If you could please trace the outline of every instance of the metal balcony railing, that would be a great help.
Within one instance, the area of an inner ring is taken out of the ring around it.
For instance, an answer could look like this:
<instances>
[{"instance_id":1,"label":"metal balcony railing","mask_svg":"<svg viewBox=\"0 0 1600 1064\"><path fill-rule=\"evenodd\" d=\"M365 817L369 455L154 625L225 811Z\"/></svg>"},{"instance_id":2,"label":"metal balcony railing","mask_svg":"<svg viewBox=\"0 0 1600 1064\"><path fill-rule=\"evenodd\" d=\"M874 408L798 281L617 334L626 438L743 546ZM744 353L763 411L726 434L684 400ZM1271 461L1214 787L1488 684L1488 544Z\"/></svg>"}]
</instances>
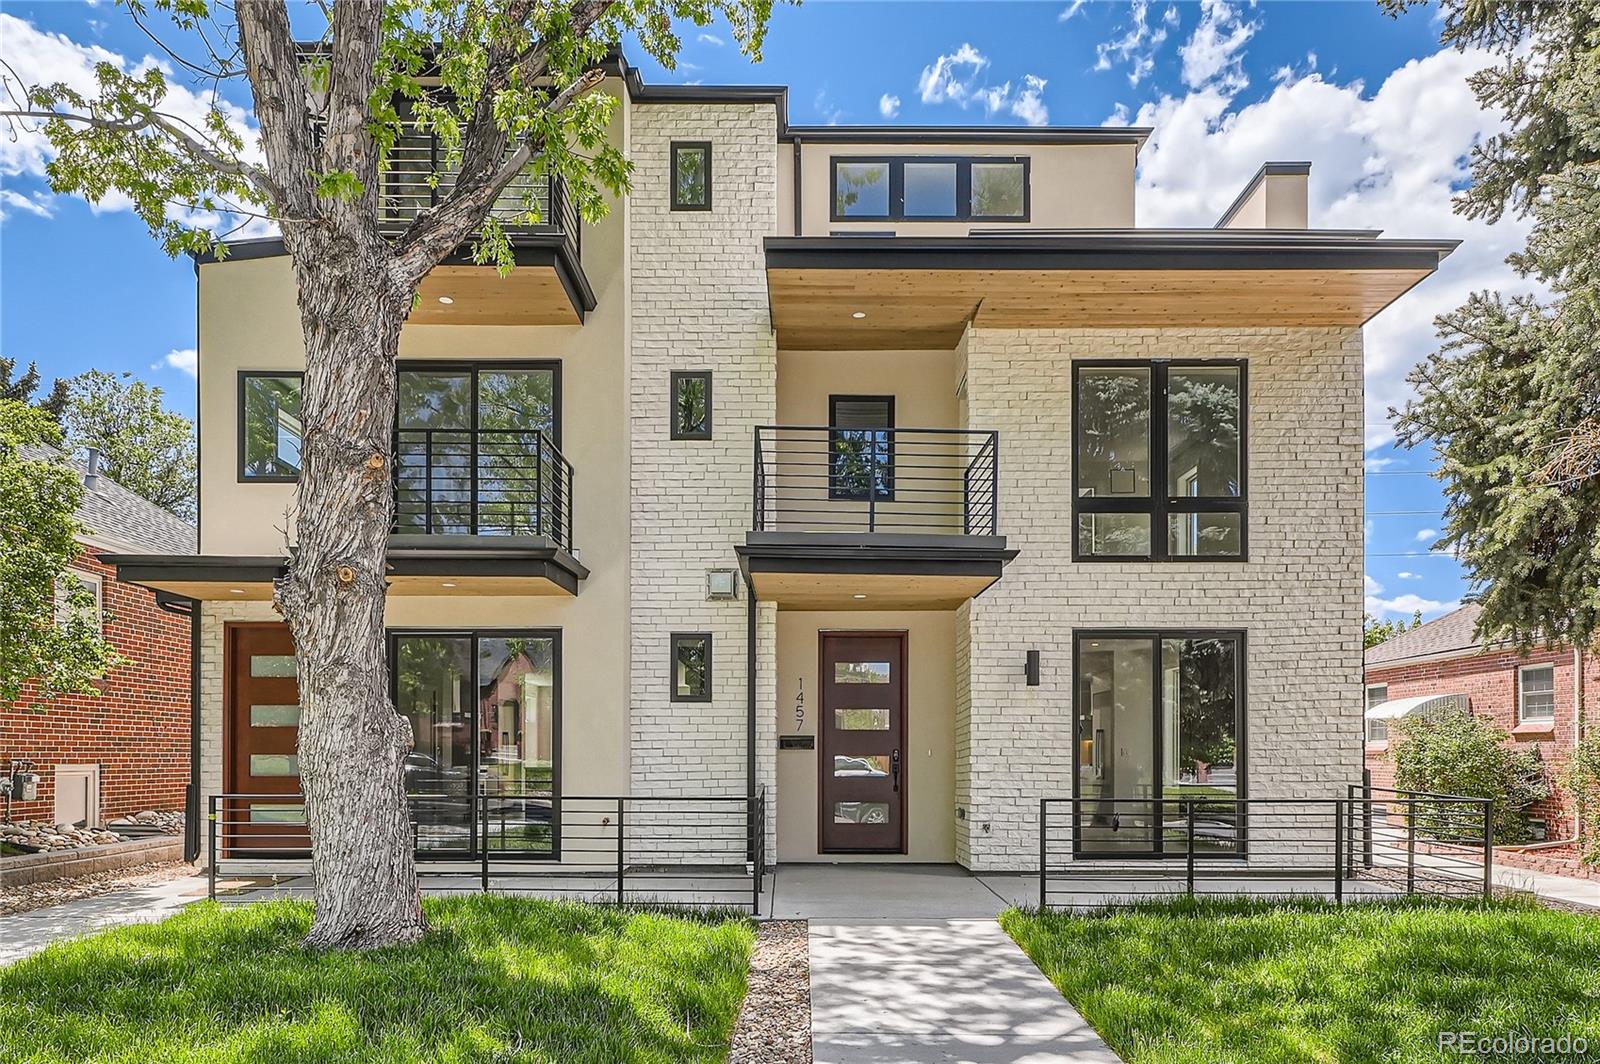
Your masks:
<instances>
[{"instance_id":1,"label":"metal balcony railing","mask_svg":"<svg viewBox=\"0 0 1600 1064\"><path fill-rule=\"evenodd\" d=\"M395 447L395 534L414 534L500 536L544 536L569 553L573 550L572 531L573 467L542 429L397 429Z\"/></svg>"},{"instance_id":2,"label":"metal balcony railing","mask_svg":"<svg viewBox=\"0 0 1600 1064\"><path fill-rule=\"evenodd\" d=\"M759 426L755 431L753 494L753 527L755 531L892 532L907 534L998 535L998 432L937 428L843 428L835 426Z\"/></svg>"}]
</instances>

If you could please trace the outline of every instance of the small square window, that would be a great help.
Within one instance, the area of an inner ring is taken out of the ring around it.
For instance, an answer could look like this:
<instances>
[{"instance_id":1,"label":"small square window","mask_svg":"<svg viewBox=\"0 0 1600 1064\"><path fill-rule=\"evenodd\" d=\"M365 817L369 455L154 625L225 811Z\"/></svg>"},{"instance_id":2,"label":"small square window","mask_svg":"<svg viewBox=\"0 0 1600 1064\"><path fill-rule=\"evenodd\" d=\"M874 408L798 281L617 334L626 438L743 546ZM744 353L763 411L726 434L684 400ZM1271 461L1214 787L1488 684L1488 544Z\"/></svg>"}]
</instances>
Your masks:
<instances>
[{"instance_id":1,"label":"small square window","mask_svg":"<svg viewBox=\"0 0 1600 1064\"><path fill-rule=\"evenodd\" d=\"M712 636L708 633L674 633L671 637L671 663L672 677L671 702L711 702Z\"/></svg>"},{"instance_id":2,"label":"small square window","mask_svg":"<svg viewBox=\"0 0 1600 1064\"><path fill-rule=\"evenodd\" d=\"M671 209L675 211L710 211L712 202L711 143L704 141L693 142L675 141L670 144L671 161L670 165Z\"/></svg>"},{"instance_id":3,"label":"small square window","mask_svg":"<svg viewBox=\"0 0 1600 1064\"><path fill-rule=\"evenodd\" d=\"M240 482L294 482L298 477L302 436L301 411L301 390L302 374L293 372L275 373L246 372L240 374L239 395L239 465L238 478Z\"/></svg>"},{"instance_id":4,"label":"small square window","mask_svg":"<svg viewBox=\"0 0 1600 1064\"><path fill-rule=\"evenodd\" d=\"M1518 706L1518 722L1553 723L1555 708L1554 670L1552 665L1523 666L1519 671Z\"/></svg>"},{"instance_id":5,"label":"small square window","mask_svg":"<svg viewBox=\"0 0 1600 1064\"><path fill-rule=\"evenodd\" d=\"M707 440L712 438L712 374L707 371L673 371L670 378L671 390L671 440Z\"/></svg>"}]
</instances>

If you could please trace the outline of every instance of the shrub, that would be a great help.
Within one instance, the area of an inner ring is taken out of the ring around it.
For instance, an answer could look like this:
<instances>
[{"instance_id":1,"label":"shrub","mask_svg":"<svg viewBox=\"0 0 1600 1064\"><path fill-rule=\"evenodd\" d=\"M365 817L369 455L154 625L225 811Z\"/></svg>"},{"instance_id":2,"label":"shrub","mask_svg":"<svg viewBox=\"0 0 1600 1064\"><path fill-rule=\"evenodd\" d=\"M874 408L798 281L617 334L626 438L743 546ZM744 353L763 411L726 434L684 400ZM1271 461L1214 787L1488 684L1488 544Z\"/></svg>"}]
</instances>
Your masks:
<instances>
[{"instance_id":1,"label":"shrub","mask_svg":"<svg viewBox=\"0 0 1600 1064\"><path fill-rule=\"evenodd\" d=\"M1550 787L1536 751L1505 747L1508 733L1466 712L1448 711L1417 718L1404 718L1396 723L1401 739L1391 747L1397 788L1493 800L1493 835L1496 845L1524 843L1531 838L1527 808L1549 796ZM1433 810L1418 808L1419 826L1424 831L1437 816L1459 821L1459 809Z\"/></svg>"},{"instance_id":2,"label":"shrub","mask_svg":"<svg viewBox=\"0 0 1600 1064\"><path fill-rule=\"evenodd\" d=\"M1600 865L1600 732L1591 732L1578 745L1561 781L1570 794L1586 824L1582 862L1593 865Z\"/></svg>"}]
</instances>

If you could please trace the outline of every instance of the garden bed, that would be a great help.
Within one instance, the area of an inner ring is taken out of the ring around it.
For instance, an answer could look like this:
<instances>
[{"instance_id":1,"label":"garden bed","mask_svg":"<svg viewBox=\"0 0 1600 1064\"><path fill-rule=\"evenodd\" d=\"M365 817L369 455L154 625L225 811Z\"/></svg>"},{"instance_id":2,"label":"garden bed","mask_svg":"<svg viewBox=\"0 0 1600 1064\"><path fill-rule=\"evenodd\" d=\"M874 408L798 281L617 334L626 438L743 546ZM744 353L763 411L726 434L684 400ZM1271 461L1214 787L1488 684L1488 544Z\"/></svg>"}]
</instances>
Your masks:
<instances>
[{"instance_id":1,"label":"garden bed","mask_svg":"<svg viewBox=\"0 0 1600 1064\"><path fill-rule=\"evenodd\" d=\"M1182 901L1093 916L1008 911L1002 925L1100 1034L1129 1064L1288 1064L1375 1061L1397 1064L1455 1059L1440 1049L1441 1032L1585 1039L1591 1053L1600 1048L1600 917L1555 911L1522 901L1477 904L1417 901L1338 906L1323 903ZM1548 1062L1580 1058L1531 1046L1492 1055L1499 1061Z\"/></svg>"},{"instance_id":2,"label":"garden bed","mask_svg":"<svg viewBox=\"0 0 1600 1064\"><path fill-rule=\"evenodd\" d=\"M289 900L229 908L202 902L158 924L125 927L58 945L0 971L0 1058L36 1061L369 1061L723 1061L744 991L754 931L745 917L671 915L490 895L424 901L434 931L417 946L367 952L308 953L299 944L310 923L310 906Z\"/></svg>"}]
</instances>

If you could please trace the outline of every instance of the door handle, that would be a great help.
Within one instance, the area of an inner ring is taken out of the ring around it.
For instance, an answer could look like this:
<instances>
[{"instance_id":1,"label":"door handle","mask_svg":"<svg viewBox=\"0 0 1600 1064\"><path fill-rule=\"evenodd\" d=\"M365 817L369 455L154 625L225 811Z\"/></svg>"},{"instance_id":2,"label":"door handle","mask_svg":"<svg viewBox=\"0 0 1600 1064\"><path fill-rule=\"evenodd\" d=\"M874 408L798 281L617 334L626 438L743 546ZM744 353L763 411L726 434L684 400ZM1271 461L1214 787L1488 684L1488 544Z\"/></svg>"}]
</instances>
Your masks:
<instances>
[{"instance_id":1,"label":"door handle","mask_svg":"<svg viewBox=\"0 0 1600 1064\"><path fill-rule=\"evenodd\" d=\"M892 751L891 758L892 788L894 792L898 792L899 788L900 766L900 752L897 748Z\"/></svg>"}]
</instances>

